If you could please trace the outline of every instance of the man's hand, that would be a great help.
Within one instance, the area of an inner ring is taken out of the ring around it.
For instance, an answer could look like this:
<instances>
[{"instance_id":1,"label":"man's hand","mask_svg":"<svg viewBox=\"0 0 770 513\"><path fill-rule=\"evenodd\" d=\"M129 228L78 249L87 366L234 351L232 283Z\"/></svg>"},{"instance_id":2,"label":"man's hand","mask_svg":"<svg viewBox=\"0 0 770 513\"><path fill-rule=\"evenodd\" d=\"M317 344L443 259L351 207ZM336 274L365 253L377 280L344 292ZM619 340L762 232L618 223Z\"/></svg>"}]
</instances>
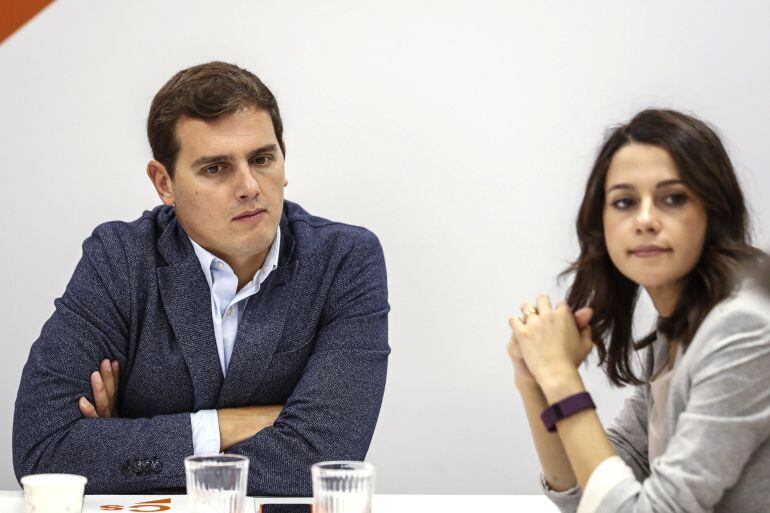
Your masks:
<instances>
[{"instance_id":1,"label":"man's hand","mask_svg":"<svg viewBox=\"0 0 770 513\"><path fill-rule=\"evenodd\" d=\"M84 397L80 398L78 405L83 416L87 418L110 417L118 417L117 406L117 396L119 380L119 366L117 360L111 361L106 359L101 362L100 371L94 371L91 375L90 379L94 398L95 406Z\"/></svg>"},{"instance_id":2,"label":"man's hand","mask_svg":"<svg viewBox=\"0 0 770 513\"><path fill-rule=\"evenodd\" d=\"M249 406L217 409L220 434L220 451L224 451L233 446L250 438L263 429L272 426L284 407L284 405L265 405L261 406Z\"/></svg>"}]
</instances>

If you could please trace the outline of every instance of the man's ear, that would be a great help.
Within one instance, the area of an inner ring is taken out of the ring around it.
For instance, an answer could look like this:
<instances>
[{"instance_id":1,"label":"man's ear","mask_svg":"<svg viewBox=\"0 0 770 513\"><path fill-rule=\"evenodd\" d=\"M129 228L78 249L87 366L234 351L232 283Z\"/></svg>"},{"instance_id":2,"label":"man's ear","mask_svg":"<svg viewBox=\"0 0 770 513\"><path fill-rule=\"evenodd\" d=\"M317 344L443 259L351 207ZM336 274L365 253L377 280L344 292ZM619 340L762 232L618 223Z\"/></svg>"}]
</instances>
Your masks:
<instances>
[{"instance_id":1,"label":"man's ear","mask_svg":"<svg viewBox=\"0 0 770 513\"><path fill-rule=\"evenodd\" d=\"M154 186L161 200L164 204L169 206L175 204L175 199L172 180L165 166L161 163L155 160L151 160L147 166L147 174Z\"/></svg>"}]
</instances>

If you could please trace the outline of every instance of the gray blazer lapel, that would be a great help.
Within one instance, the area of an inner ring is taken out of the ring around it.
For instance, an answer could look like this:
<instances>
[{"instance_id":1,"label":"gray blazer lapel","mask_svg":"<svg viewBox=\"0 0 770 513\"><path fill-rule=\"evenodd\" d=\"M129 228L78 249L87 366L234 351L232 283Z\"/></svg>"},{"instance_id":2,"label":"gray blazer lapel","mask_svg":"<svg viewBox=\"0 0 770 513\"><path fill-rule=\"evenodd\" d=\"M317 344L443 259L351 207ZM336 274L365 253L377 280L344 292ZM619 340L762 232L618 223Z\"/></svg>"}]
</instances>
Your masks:
<instances>
[{"instance_id":1,"label":"gray blazer lapel","mask_svg":"<svg viewBox=\"0 0 770 513\"><path fill-rule=\"evenodd\" d=\"M160 293L164 308L187 364L193 385L195 401L194 410L213 408L223 382L223 377L214 334L211 307L210 290L188 238L177 221L173 220L161 236L158 243L158 251L166 260L167 265L158 267L157 272Z\"/></svg>"}]
</instances>

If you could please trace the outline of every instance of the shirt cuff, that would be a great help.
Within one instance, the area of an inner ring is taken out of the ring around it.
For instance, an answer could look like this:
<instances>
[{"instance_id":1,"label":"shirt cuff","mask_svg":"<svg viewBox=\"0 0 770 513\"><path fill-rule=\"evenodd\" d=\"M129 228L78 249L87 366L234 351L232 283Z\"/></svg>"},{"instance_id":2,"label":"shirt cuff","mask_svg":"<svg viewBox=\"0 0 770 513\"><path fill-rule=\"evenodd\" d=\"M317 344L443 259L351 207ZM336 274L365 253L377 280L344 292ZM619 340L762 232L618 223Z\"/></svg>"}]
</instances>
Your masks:
<instances>
[{"instance_id":1,"label":"shirt cuff","mask_svg":"<svg viewBox=\"0 0 770 513\"><path fill-rule=\"evenodd\" d=\"M191 414L193 449L195 455L210 454L218 454L220 451L220 435L217 410L202 410Z\"/></svg>"},{"instance_id":2,"label":"shirt cuff","mask_svg":"<svg viewBox=\"0 0 770 513\"><path fill-rule=\"evenodd\" d=\"M602 501L605 497L617 484L630 478L634 480L636 479L630 467L619 456L615 455L608 458L601 462L594 470L589 477L582 495L578 508L577 513L595 513L598 509Z\"/></svg>"}]
</instances>

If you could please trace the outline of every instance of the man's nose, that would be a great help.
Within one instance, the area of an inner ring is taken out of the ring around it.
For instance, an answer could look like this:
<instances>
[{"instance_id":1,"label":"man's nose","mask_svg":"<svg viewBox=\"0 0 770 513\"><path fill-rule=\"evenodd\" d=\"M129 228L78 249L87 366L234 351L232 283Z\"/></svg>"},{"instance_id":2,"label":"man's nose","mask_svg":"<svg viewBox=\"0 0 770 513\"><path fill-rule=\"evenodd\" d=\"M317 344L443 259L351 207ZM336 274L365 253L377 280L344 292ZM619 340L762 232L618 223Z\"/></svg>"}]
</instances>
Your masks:
<instances>
[{"instance_id":1,"label":"man's nose","mask_svg":"<svg viewBox=\"0 0 770 513\"><path fill-rule=\"evenodd\" d=\"M259 184L253 171L248 164L244 163L245 164L239 165L235 175L236 185L236 196L240 199L248 199L258 196L260 192Z\"/></svg>"}]
</instances>

